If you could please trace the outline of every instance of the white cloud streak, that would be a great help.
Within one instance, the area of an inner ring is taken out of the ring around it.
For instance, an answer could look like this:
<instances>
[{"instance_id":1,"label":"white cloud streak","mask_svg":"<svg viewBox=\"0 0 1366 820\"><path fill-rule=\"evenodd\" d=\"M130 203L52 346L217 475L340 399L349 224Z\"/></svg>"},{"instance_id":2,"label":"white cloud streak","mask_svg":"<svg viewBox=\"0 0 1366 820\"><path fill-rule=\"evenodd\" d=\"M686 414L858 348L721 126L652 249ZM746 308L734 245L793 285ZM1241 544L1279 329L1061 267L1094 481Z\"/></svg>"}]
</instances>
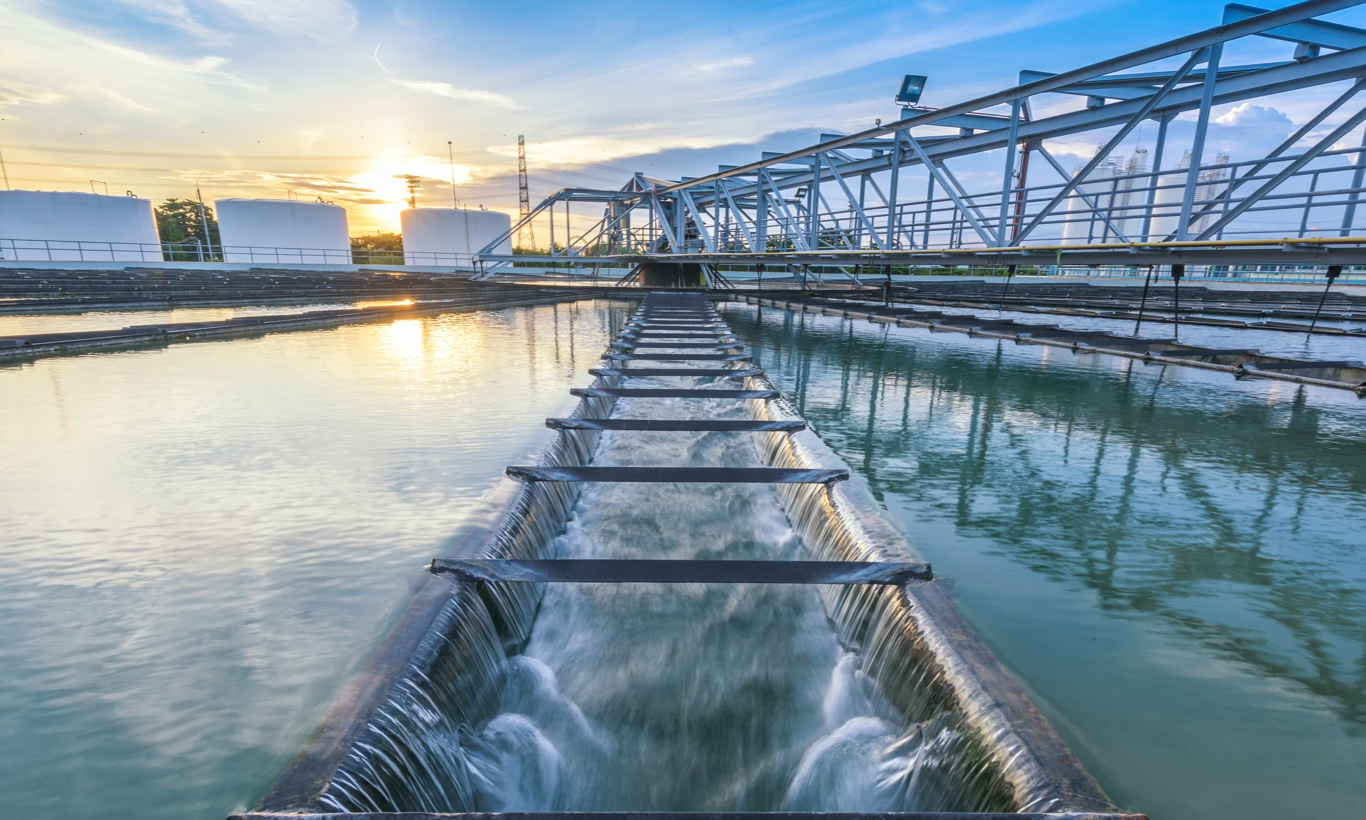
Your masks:
<instances>
[{"instance_id":1,"label":"white cloud streak","mask_svg":"<svg viewBox=\"0 0 1366 820\"><path fill-rule=\"evenodd\" d=\"M445 82L435 81L409 80L392 79L393 83L412 90L425 92L452 99L494 105L516 111L520 106L507 96L490 91L459 88Z\"/></svg>"},{"instance_id":2,"label":"white cloud streak","mask_svg":"<svg viewBox=\"0 0 1366 820\"><path fill-rule=\"evenodd\" d=\"M256 27L288 36L302 36L322 40L339 40L347 37L356 30L358 14L355 8L345 0L216 0L217 4Z\"/></svg>"}]
</instances>

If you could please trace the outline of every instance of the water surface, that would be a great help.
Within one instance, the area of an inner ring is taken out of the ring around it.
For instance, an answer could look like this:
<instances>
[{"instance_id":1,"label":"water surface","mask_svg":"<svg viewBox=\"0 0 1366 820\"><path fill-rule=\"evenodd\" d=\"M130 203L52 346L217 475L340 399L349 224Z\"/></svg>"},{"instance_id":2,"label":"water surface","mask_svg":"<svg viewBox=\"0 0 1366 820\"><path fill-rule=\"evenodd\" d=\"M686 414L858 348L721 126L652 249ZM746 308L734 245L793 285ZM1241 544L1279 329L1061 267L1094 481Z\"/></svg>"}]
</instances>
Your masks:
<instances>
[{"instance_id":1,"label":"water surface","mask_svg":"<svg viewBox=\"0 0 1366 820\"><path fill-rule=\"evenodd\" d=\"M1366 816L1366 440L1365 405L1350 393L1262 381L1237 382L1221 374L984 339L731 304L726 318L798 410L859 475L939 575L955 577L965 614L1106 789L1121 804L1162 818Z\"/></svg>"},{"instance_id":2,"label":"water surface","mask_svg":"<svg viewBox=\"0 0 1366 820\"><path fill-rule=\"evenodd\" d=\"M19 314L0 314L0 336L75 331L115 330L130 326L167 323L224 321L232 318L300 313L308 311L374 307L404 304L407 300L368 300L364 301L303 303L284 305L259 305L232 307L212 307L120 310L98 309L79 312L62 312Z\"/></svg>"},{"instance_id":3,"label":"water surface","mask_svg":"<svg viewBox=\"0 0 1366 820\"><path fill-rule=\"evenodd\" d=\"M505 467L550 442L543 418L567 413L577 401L568 392L603 349L624 307L584 302L426 318L148 350L49 359L0 369L0 670L0 816L19 818L220 818L255 801L298 752L348 677L380 637L427 560L443 551Z\"/></svg>"}]
</instances>

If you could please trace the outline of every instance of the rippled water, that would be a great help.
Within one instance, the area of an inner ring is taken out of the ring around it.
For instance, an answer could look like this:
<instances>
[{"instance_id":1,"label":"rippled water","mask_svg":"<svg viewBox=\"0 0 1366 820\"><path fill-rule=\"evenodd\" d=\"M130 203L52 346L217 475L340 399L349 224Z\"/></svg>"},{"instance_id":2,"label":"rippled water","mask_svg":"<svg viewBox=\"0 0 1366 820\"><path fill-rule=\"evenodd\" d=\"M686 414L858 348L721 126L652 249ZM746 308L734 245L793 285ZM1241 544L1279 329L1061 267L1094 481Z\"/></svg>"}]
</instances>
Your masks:
<instances>
[{"instance_id":1,"label":"rippled water","mask_svg":"<svg viewBox=\"0 0 1366 820\"><path fill-rule=\"evenodd\" d=\"M346 679L379 638L427 559L441 553L506 466L550 441L543 418L566 413L577 401L568 393L603 349L626 306L585 303L445 316L140 351L51 359L0 370L0 754L0 816L19 818L217 818L255 801L303 745Z\"/></svg>"},{"instance_id":2,"label":"rippled water","mask_svg":"<svg viewBox=\"0 0 1366 820\"><path fill-rule=\"evenodd\" d=\"M342 684L379 638L426 559L442 552L502 469L548 441L541 419L566 413L626 307L585 302L41 361L0 371L0 817L214 818L253 802L302 746ZM1114 798L1162 818L1362 816L1366 752L1366 406L1349 394L947 334L733 305L726 317L804 416L850 465L941 575L956 577L965 613ZM629 655L615 637L672 618L678 591L644 610L588 598L575 604L604 625L596 647L545 622L528 652L579 702L590 729L625 729L677 756L679 778L712 766L642 713L618 713L622 695L674 657ZM744 708L801 707L767 712L797 746L825 736L838 653L818 643L784 698L743 691ZM717 545L720 558L783 542L782 522L755 519L753 539ZM773 650L807 627L808 611L779 600ZM579 520L580 535L635 516L602 487L604 518ZM626 765L622 799L597 805L631 805L650 785ZM710 643L703 629L698 645L744 664L737 639ZM516 745L528 736L513 720L489 740ZM719 589L715 607L751 607ZM644 440L604 437L609 446L635 446ZM762 632L764 607L746 609ZM666 454L669 434L650 434Z\"/></svg>"},{"instance_id":3,"label":"rippled water","mask_svg":"<svg viewBox=\"0 0 1366 820\"><path fill-rule=\"evenodd\" d=\"M1282 331L1181 324L1179 328L1171 323L1145 320L1139 328L1138 337L1146 339L1176 339L1185 344L1221 349L1253 349L1269 355L1297 358L1366 361L1366 337L1350 337ZM986 308L916 305L921 309L949 314L977 316L989 320L1012 320L1022 323L1078 330L1094 330L1125 336L1134 336L1136 320L1044 314ZM1364 322L1341 322L1321 321L1319 327L1361 328ZM1214 317L1224 320L1255 322L1259 319L1244 317ZM1309 320L1294 320L1308 328Z\"/></svg>"},{"instance_id":4,"label":"rippled water","mask_svg":"<svg viewBox=\"0 0 1366 820\"><path fill-rule=\"evenodd\" d=\"M13 336L29 333L49 333L67 331L87 331L119 329L134 325L187 322L220 321L240 317L299 313L304 311L373 307L402 304L395 300L367 300L344 302L321 302L284 305L258 305L254 306L182 308L163 310L93 310L76 313L58 313L15 315L0 315L0 336Z\"/></svg>"},{"instance_id":5,"label":"rippled water","mask_svg":"<svg viewBox=\"0 0 1366 820\"><path fill-rule=\"evenodd\" d=\"M1217 374L872 323L731 304L726 319L821 437L850 463L940 575L956 578L965 614L1116 801L1162 818L1366 816L1366 405L1349 393L1230 378Z\"/></svg>"}]
</instances>

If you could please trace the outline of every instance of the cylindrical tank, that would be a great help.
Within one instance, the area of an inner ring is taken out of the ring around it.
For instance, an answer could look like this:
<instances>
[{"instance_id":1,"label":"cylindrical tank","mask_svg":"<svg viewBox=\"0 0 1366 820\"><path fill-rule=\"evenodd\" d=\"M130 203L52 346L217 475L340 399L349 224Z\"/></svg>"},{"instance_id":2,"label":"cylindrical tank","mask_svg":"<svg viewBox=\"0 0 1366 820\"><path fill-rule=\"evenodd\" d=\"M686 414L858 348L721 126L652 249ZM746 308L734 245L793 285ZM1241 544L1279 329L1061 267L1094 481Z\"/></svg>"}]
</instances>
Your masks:
<instances>
[{"instance_id":1,"label":"cylindrical tank","mask_svg":"<svg viewBox=\"0 0 1366 820\"><path fill-rule=\"evenodd\" d=\"M1191 153L1187 150L1180 164L1178 172L1169 172L1162 175L1160 184L1167 187L1158 191L1150 235L1150 241L1162 241L1176 232L1179 222L1179 216L1191 162ZM1202 208L1201 204L1222 196L1229 187L1229 154L1218 153L1212 164L1206 164L1198 179L1192 210L1192 218L1187 230L1187 239L1193 239L1218 219L1223 211L1218 207L1201 216Z\"/></svg>"},{"instance_id":2,"label":"cylindrical tank","mask_svg":"<svg viewBox=\"0 0 1366 820\"><path fill-rule=\"evenodd\" d=\"M1148 241L1159 242L1164 241L1168 236L1174 234L1179 223L1179 216L1184 195L1184 188L1192 156L1188 149L1184 155L1176 171L1153 174L1154 182L1159 188L1156 192L1151 223L1148 235Z\"/></svg>"},{"instance_id":3,"label":"cylindrical tank","mask_svg":"<svg viewBox=\"0 0 1366 820\"><path fill-rule=\"evenodd\" d=\"M162 261L162 256L152 205L149 200L127 196L100 195L81 192L60 192L7 190L0 192L0 259L24 261Z\"/></svg>"},{"instance_id":4,"label":"cylindrical tank","mask_svg":"<svg viewBox=\"0 0 1366 820\"><path fill-rule=\"evenodd\" d=\"M1097 215L1097 211L1108 211L1113 194L1113 178L1117 171L1115 160L1111 159L1097 165L1076 188L1067 201L1065 222L1062 234L1062 243L1069 245L1101 242L1108 232L1104 220ZM1080 164L1074 171L1074 176L1085 167Z\"/></svg>"},{"instance_id":5,"label":"cylindrical tank","mask_svg":"<svg viewBox=\"0 0 1366 820\"><path fill-rule=\"evenodd\" d=\"M472 256L509 231L512 223L509 215L500 212L466 209L422 208L402 210L401 221L406 264L448 265L465 267L470 265ZM499 243L492 253L499 254L512 254L512 246L509 238Z\"/></svg>"},{"instance_id":6,"label":"cylindrical tank","mask_svg":"<svg viewBox=\"0 0 1366 820\"><path fill-rule=\"evenodd\" d=\"M347 216L344 208L332 204L266 199L224 199L215 202L225 262L256 263L350 264L351 260Z\"/></svg>"},{"instance_id":7,"label":"cylindrical tank","mask_svg":"<svg viewBox=\"0 0 1366 820\"><path fill-rule=\"evenodd\" d=\"M1124 166L1123 173L1125 178L1120 180L1112 209L1111 218L1127 238L1131 241L1141 241L1148 195L1147 187L1150 183L1150 178L1146 176L1148 168L1148 150L1140 145Z\"/></svg>"}]
</instances>

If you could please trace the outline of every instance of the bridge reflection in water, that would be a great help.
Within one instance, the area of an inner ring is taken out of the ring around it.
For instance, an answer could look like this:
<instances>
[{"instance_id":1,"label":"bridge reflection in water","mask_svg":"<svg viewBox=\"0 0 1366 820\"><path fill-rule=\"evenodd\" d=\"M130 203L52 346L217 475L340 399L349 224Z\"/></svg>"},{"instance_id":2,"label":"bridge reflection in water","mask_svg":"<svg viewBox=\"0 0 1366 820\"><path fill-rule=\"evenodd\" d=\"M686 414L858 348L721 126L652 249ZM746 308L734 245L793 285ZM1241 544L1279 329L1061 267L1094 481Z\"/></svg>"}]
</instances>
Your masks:
<instances>
[{"instance_id":1,"label":"bridge reflection in water","mask_svg":"<svg viewBox=\"0 0 1366 820\"><path fill-rule=\"evenodd\" d=\"M799 412L862 477L923 554L944 575L959 578L963 610L1113 797L1163 817L1345 815L1361 809L1360 772L1366 770L1366 434L1360 400L1317 388L1230 381L1224 376L1126 361L774 309L731 305L726 319Z\"/></svg>"}]
</instances>

